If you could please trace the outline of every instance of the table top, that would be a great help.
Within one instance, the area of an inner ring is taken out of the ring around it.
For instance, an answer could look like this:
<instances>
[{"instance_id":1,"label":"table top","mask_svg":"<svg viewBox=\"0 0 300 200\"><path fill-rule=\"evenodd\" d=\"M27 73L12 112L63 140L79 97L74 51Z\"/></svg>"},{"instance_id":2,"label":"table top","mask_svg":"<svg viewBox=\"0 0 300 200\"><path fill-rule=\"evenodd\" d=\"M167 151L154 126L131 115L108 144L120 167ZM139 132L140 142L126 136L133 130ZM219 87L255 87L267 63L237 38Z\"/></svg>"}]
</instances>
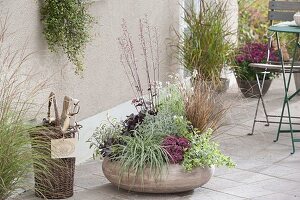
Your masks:
<instances>
[{"instance_id":1,"label":"table top","mask_svg":"<svg viewBox=\"0 0 300 200\"><path fill-rule=\"evenodd\" d=\"M300 26L293 26L289 25L279 26L273 25L275 26L271 26L267 29L270 31L278 32L291 33L300 33Z\"/></svg>"}]
</instances>

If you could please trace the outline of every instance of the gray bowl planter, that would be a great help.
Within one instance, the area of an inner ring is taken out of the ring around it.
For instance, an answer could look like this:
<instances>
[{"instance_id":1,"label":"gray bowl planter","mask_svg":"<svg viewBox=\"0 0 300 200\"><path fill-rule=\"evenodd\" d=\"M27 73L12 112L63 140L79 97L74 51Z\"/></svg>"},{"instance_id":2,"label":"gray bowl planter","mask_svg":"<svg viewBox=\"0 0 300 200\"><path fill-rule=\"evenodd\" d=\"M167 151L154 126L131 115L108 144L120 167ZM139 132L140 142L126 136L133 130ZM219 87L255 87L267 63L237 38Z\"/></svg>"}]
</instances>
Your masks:
<instances>
[{"instance_id":1,"label":"gray bowl planter","mask_svg":"<svg viewBox=\"0 0 300 200\"><path fill-rule=\"evenodd\" d=\"M241 79L237 77L236 80L242 94L247 98L251 97L252 98L258 98L260 93L259 92L259 88L256 80L252 81L245 80L241 80ZM262 92L263 97L267 92L269 89L272 82L272 79L269 79L265 80L264 86ZM260 84L262 84L262 82L260 79Z\"/></svg>"},{"instance_id":2,"label":"gray bowl planter","mask_svg":"<svg viewBox=\"0 0 300 200\"><path fill-rule=\"evenodd\" d=\"M154 178L148 174L150 174L149 169L145 169L143 175L139 175L135 176L135 175L132 171L124 172L121 179L120 175L121 169L120 163L116 161L112 162L108 159L104 159L102 165L102 169L105 176L110 182L120 188L127 190L136 192L155 193L176 193L180 192L189 191L199 187L203 185L209 181L212 176L214 172L214 167L211 168L207 167L199 167L194 169L190 172L186 172L181 165L177 164L171 164L165 172L163 172L161 176L157 178Z\"/></svg>"}]
</instances>

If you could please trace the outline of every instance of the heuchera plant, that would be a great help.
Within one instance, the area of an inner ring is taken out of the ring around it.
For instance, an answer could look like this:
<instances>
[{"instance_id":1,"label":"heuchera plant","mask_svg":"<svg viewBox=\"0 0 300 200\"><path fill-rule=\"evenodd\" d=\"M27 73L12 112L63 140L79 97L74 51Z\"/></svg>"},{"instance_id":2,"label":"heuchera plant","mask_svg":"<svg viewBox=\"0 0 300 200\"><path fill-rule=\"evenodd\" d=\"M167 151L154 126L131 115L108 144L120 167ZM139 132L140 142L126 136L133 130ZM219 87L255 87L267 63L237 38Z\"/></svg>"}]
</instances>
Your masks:
<instances>
[{"instance_id":1,"label":"heuchera plant","mask_svg":"<svg viewBox=\"0 0 300 200\"><path fill-rule=\"evenodd\" d=\"M267 59L268 45L263 43L255 42L251 42L253 43L248 43L243 46L238 50L238 54L235 58L235 60L237 67L235 68L235 72L236 76L244 80L255 80L256 78L256 74L254 70L250 67L249 66L250 63L266 63ZM269 61L278 61L278 56L274 49L272 48L271 47ZM275 73L269 73L266 78L268 79L274 77ZM262 79L263 74L259 74L259 78Z\"/></svg>"},{"instance_id":2,"label":"heuchera plant","mask_svg":"<svg viewBox=\"0 0 300 200\"><path fill-rule=\"evenodd\" d=\"M183 157L185 151L190 148L190 144L188 140L189 139L183 138L185 137L168 136L163 140L162 145L162 146L168 153L169 158L171 163L174 164L179 163L184 159L184 155Z\"/></svg>"}]
</instances>

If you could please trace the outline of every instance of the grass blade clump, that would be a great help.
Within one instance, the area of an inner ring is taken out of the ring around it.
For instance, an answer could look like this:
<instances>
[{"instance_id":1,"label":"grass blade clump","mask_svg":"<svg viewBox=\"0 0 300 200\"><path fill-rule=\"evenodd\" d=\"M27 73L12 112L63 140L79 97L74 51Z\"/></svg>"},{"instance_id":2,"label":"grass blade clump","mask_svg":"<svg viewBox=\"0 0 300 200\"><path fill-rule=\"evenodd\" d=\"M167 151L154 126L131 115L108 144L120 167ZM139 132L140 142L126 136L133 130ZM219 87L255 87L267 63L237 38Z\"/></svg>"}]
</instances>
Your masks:
<instances>
[{"instance_id":1,"label":"grass blade clump","mask_svg":"<svg viewBox=\"0 0 300 200\"><path fill-rule=\"evenodd\" d=\"M120 161L122 167L120 172L121 176L126 174L126 172L132 172L137 175L141 175L142 179L145 176L159 178L163 169L167 167L168 161L168 156L166 151L161 147L160 142L160 138L155 136L154 134L148 134L144 135L136 133L134 137L128 136L124 136L123 139L124 145L120 144L114 146L114 151L120 153L120 157L115 158ZM148 173L144 174L146 169L148 169Z\"/></svg>"},{"instance_id":2,"label":"grass blade clump","mask_svg":"<svg viewBox=\"0 0 300 200\"><path fill-rule=\"evenodd\" d=\"M192 72L197 69L199 75L206 81L210 82L215 86L219 86L221 83L220 75L223 68L230 58L234 48L233 44L230 38L233 34L228 25L227 14L226 10L227 6L226 2L209 3L203 0L200 0L199 8L200 12L196 12L197 8L196 9L193 2L186 8L183 7L184 13L183 20L186 26L186 28L182 34L177 32L176 33L179 41L175 46L179 54L179 60L184 67Z\"/></svg>"},{"instance_id":3,"label":"grass blade clump","mask_svg":"<svg viewBox=\"0 0 300 200\"><path fill-rule=\"evenodd\" d=\"M228 106L225 106L224 102L224 98L222 93L217 93L209 86L205 82L201 80L197 80L194 84L193 92L186 92L185 96L186 96L185 104L186 116L189 121L190 121L194 128L197 128L200 133L205 132L209 127L215 131L219 128L223 120L228 109Z\"/></svg>"},{"instance_id":4,"label":"grass blade clump","mask_svg":"<svg viewBox=\"0 0 300 200\"><path fill-rule=\"evenodd\" d=\"M3 200L14 194L17 189L31 187L30 181L26 178L33 172L33 165L39 166L39 169L47 172L47 168L46 163L49 159L40 154L32 153L31 146L32 144L42 148L46 148L42 141L38 141L31 138L30 134L36 131L39 131L39 128L34 127L25 122L33 116L34 111L38 110L38 105L34 103L34 99L38 94L39 91L44 88L47 80L35 82L36 78L24 64L30 55L26 53L25 48L16 50L12 49L12 44L8 43L8 16L4 16L0 13L1 18L0 19L0 200Z\"/></svg>"}]
</instances>

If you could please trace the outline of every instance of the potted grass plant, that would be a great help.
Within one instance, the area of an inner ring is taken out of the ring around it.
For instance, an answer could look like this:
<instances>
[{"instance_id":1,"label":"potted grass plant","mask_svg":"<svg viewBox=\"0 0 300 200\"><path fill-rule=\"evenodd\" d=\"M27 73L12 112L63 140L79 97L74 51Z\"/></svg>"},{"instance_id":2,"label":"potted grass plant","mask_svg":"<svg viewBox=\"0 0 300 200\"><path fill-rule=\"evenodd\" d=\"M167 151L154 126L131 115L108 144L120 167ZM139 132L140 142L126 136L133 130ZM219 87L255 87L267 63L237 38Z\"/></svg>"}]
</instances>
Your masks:
<instances>
[{"instance_id":1,"label":"potted grass plant","mask_svg":"<svg viewBox=\"0 0 300 200\"><path fill-rule=\"evenodd\" d=\"M196 70L201 79L208 82L221 92L229 84L228 80L221 78L221 73L226 64L230 59L234 45L231 40L233 33L228 25L226 7L227 9L227 4L222 1L218 1L214 3L208 3L207 1L201 0L199 4L199 9L194 7L195 3L191 3L189 7L183 8L184 14L183 19L185 26L185 28L182 34L177 32L178 42L175 46L179 54L179 60L183 67L191 72Z\"/></svg>"},{"instance_id":2,"label":"potted grass plant","mask_svg":"<svg viewBox=\"0 0 300 200\"><path fill-rule=\"evenodd\" d=\"M102 170L107 179L120 188L132 191L152 193L172 193L192 190L208 182L212 175L215 167L224 165L230 167L235 166L230 158L222 154L216 143L211 140L212 130L209 126L213 125L210 120L200 123L200 119L192 121L193 113L198 112L203 118L210 117L203 114L205 105L200 108L192 106L196 98L208 98L203 103L212 103L213 96L201 81L197 82L196 88L188 88L181 80L173 85L168 85L162 92L159 77L158 40L156 29L151 27L143 18L140 22L140 43L144 58L148 58L151 60L143 59L144 63L137 62L131 37L127 29L126 23L122 23L123 34L119 39L122 51L122 63L131 83L135 98L131 101L137 112L131 114L123 121L108 118L108 122L100 125L89 140L91 148L95 150L95 157L100 156L104 159L102 163ZM210 108L218 108L215 103ZM146 77L146 83L144 83L142 77ZM147 89L142 89L145 84ZM144 69L139 67L145 65ZM213 113L223 113L217 111Z\"/></svg>"},{"instance_id":3,"label":"potted grass plant","mask_svg":"<svg viewBox=\"0 0 300 200\"><path fill-rule=\"evenodd\" d=\"M236 67L233 68L235 73L236 79L239 87L241 91L245 97L258 97L260 92L259 89L256 78L256 71L248 65L251 63L266 63L267 61L268 45L260 42L251 42L247 43L239 48L236 57L235 56ZM262 92L262 96L266 94L271 84L272 80L277 75L271 72L266 74L266 78L264 84ZM269 61L278 61L278 57L274 49L271 49ZM257 73L261 85L264 76L262 73Z\"/></svg>"}]
</instances>

